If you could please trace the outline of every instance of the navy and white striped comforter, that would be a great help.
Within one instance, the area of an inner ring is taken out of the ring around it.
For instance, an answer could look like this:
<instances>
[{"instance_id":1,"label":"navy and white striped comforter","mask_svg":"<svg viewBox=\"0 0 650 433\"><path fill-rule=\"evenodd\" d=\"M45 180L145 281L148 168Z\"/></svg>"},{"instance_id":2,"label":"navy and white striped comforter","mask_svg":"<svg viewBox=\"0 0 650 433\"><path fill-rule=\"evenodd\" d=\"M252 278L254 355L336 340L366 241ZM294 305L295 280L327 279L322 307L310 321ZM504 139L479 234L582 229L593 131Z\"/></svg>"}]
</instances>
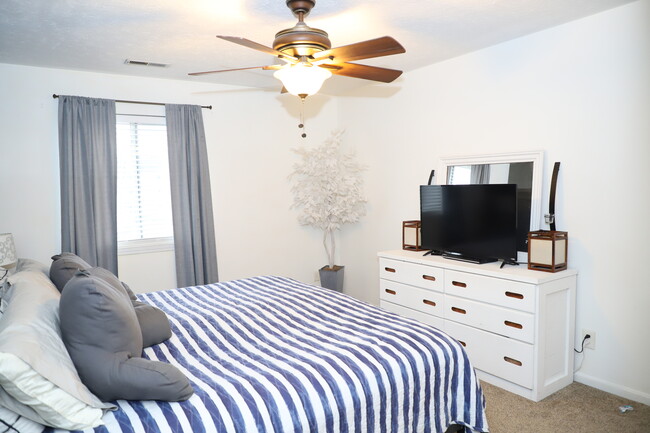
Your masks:
<instances>
[{"instance_id":1,"label":"navy and white striped comforter","mask_svg":"<svg viewBox=\"0 0 650 433\"><path fill-rule=\"evenodd\" d=\"M483 397L473 370L462 347L454 340L435 328L397 316L333 291L303 284L291 279L276 277L258 277L222 283L143 294L139 298L164 310L171 320L173 335L167 342L144 350L147 358L169 362L180 368L192 382L195 393L187 402L116 401L120 409L104 416L105 426L96 428L94 432L233 432L242 433L265 432L373 432L444 432L451 424L460 424L480 432L487 431Z\"/></svg>"}]
</instances>

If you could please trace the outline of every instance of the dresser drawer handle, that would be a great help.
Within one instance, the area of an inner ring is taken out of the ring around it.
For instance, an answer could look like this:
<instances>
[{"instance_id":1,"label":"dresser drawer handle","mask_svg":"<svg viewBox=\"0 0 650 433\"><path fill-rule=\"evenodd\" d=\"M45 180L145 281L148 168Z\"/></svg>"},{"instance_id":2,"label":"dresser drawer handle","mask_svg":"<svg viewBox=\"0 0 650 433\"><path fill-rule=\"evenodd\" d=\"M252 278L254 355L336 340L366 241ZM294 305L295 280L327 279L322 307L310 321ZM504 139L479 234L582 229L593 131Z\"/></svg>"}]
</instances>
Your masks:
<instances>
[{"instance_id":1,"label":"dresser drawer handle","mask_svg":"<svg viewBox=\"0 0 650 433\"><path fill-rule=\"evenodd\" d=\"M430 300L424 299L423 299L422 303L432 306L436 307L434 306L436 306L436 302Z\"/></svg>"},{"instance_id":2,"label":"dresser drawer handle","mask_svg":"<svg viewBox=\"0 0 650 433\"><path fill-rule=\"evenodd\" d=\"M393 268L387 267L385 267L385 271L392 273L394 273L397 271Z\"/></svg>"},{"instance_id":3,"label":"dresser drawer handle","mask_svg":"<svg viewBox=\"0 0 650 433\"><path fill-rule=\"evenodd\" d=\"M433 276L426 275L422 275L422 278L426 280L433 281L434 281L437 279Z\"/></svg>"},{"instance_id":4,"label":"dresser drawer handle","mask_svg":"<svg viewBox=\"0 0 650 433\"><path fill-rule=\"evenodd\" d=\"M396 295L396 291L394 290L389 289L385 289L385 292L392 295Z\"/></svg>"},{"instance_id":5,"label":"dresser drawer handle","mask_svg":"<svg viewBox=\"0 0 650 433\"><path fill-rule=\"evenodd\" d=\"M465 342L460 340L458 340L459 343L464 347L466 347L467 346Z\"/></svg>"},{"instance_id":6,"label":"dresser drawer handle","mask_svg":"<svg viewBox=\"0 0 650 433\"><path fill-rule=\"evenodd\" d=\"M463 309L455 307L451 307L451 310L454 312L462 314L466 314L467 313L465 309Z\"/></svg>"},{"instance_id":7,"label":"dresser drawer handle","mask_svg":"<svg viewBox=\"0 0 650 433\"><path fill-rule=\"evenodd\" d=\"M504 323L507 326L512 327L518 329L523 329L523 325L518 323L506 320Z\"/></svg>"},{"instance_id":8,"label":"dresser drawer handle","mask_svg":"<svg viewBox=\"0 0 650 433\"><path fill-rule=\"evenodd\" d=\"M505 356L504 355L504 359L505 361L517 366L521 366L523 365L521 361Z\"/></svg>"},{"instance_id":9,"label":"dresser drawer handle","mask_svg":"<svg viewBox=\"0 0 650 433\"><path fill-rule=\"evenodd\" d=\"M466 288L467 286L467 284L462 282L456 281L452 281L452 285L456 286L457 287Z\"/></svg>"},{"instance_id":10,"label":"dresser drawer handle","mask_svg":"<svg viewBox=\"0 0 650 433\"><path fill-rule=\"evenodd\" d=\"M512 292L507 291L506 293L505 291L505 295L508 297L519 299L524 299L524 295L518 293Z\"/></svg>"}]
</instances>

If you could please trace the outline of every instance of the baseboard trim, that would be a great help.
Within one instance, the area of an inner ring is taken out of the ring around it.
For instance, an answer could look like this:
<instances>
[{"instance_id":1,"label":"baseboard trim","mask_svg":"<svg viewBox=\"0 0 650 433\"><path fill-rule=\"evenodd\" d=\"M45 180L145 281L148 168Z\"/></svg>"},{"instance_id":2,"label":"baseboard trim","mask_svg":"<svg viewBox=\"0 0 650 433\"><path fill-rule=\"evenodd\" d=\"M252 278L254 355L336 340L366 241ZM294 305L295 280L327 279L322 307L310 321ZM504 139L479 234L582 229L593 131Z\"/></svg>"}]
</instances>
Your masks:
<instances>
[{"instance_id":1,"label":"baseboard trim","mask_svg":"<svg viewBox=\"0 0 650 433\"><path fill-rule=\"evenodd\" d=\"M580 372L574 374L575 381L601 390L618 396L648 405L650 405L650 394L644 392L608 382Z\"/></svg>"}]
</instances>

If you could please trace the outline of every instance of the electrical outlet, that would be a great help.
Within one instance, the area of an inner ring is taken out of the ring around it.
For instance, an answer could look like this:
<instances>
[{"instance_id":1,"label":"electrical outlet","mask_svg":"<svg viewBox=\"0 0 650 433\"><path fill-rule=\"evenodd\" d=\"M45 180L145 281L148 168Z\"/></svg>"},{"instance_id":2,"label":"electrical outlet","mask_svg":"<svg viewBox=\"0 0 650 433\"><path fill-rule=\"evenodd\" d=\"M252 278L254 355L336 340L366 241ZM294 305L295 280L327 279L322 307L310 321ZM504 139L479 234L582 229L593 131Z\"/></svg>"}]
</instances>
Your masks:
<instances>
[{"instance_id":1,"label":"electrical outlet","mask_svg":"<svg viewBox=\"0 0 650 433\"><path fill-rule=\"evenodd\" d=\"M584 344L584 348L588 348L594 350L595 350L596 346L596 337L595 332L591 330L584 329L582 330L581 339L581 344L583 340L584 340ZM590 336L591 337L585 340L583 339L585 338L586 334Z\"/></svg>"}]
</instances>

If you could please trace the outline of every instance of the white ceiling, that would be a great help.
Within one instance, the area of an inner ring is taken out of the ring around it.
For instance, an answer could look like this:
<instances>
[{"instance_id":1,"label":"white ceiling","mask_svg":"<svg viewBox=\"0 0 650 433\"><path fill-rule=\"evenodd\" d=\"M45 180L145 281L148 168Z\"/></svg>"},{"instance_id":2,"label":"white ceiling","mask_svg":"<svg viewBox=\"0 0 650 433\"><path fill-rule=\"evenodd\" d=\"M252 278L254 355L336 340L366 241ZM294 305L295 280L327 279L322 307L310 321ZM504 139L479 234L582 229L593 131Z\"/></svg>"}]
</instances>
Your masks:
<instances>
[{"instance_id":1,"label":"white ceiling","mask_svg":"<svg viewBox=\"0 0 650 433\"><path fill-rule=\"evenodd\" d=\"M277 89L281 87L270 71L255 70L222 73L190 78L188 72L274 64L272 56L218 39L214 35L240 36L270 46L277 31L291 27L297 22L283 0L3 0L0 4L0 63L94 71L131 75L168 78ZM315 7L305 21L311 26L327 31L334 47L388 35L398 40L407 49L405 54L357 62L408 71L628 3L632 0L318 0ZM372 82L346 77L332 77L323 92L334 94ZM125 65L126 59L170 64L167 68Z\"/></svg>"}]
</instances>

